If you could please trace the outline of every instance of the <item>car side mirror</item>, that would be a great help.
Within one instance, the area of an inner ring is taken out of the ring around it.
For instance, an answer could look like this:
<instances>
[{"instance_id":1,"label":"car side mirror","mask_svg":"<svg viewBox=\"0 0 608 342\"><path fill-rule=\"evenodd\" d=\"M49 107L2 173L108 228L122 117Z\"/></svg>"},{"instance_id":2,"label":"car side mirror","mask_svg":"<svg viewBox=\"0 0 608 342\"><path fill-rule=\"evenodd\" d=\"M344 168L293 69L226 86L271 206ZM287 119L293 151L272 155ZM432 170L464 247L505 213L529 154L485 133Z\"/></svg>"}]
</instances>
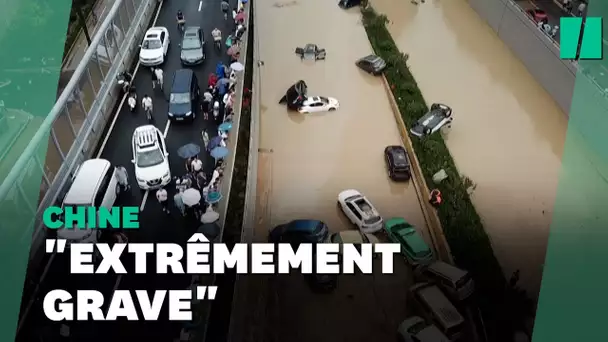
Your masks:
<instances>
[{"instance_id":1,"label":"car side mirror","mask_svg":"<svg viewBox=\"0 0 608 342\"><path fill-rule=\"evenodd\" d=\"M169 155L169 153L166 153L167 158Z\"/></svg>"},{"instance_id":2,"label":"car side mirror","mask_svg":"<svg viewBox=\"0 0 608 342\"><path fill-rule=\"evenodd\" d=\"M131 163L135 164L135 160L133 159L132 158Z\"/></svg>"}]
</instances>

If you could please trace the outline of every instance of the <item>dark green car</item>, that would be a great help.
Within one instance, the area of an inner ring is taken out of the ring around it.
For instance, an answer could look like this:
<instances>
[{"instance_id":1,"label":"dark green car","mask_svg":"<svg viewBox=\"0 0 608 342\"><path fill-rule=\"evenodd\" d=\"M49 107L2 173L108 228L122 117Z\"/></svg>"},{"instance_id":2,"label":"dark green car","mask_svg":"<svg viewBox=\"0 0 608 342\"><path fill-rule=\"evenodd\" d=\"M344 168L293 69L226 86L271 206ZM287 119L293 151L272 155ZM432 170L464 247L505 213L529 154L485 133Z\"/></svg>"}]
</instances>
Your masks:
<instances>
[{"instance_id":1,"label":"dark green car","mask_svg":"<svg viewBox=\"0 0 608 342\"><path fill-rule=\"evenodd\" d=\"M202 30L200 27L196 27L190 26L185 29L181 45L181 51L180 55L181 61L184 66L191 66L201 64L205 60L204 45L205 44Z\"/></svg>"},{"instance_id":2,"label":"dark green car","mask_svg":"<svg viewBox=\"0 0 608 342\"><path fill-rule=\"evenodd\" d=\"M410 264L414 265L423 264L427 264L433 261L433 253L431 249L414 227L402 218L393 218L385 221L385 229L391 242L400 244L401 248L401 252L406 258Z\"/></svg>"}]
</instances>

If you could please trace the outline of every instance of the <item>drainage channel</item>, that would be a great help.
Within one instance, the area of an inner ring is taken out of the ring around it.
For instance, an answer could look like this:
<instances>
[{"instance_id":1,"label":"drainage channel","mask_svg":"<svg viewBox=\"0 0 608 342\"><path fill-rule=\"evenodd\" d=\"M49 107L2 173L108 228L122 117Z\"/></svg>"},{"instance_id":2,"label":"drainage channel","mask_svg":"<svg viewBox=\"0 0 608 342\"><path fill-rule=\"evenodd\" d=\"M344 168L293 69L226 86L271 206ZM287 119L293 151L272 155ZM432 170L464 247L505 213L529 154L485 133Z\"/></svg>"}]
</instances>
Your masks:
<instances>
[{"instance_id":1,"label":"drainage channel","mask_svg":"<svg viewBox=\"0 0 608 342\"><path fill-rule=\"evenodd\" d=\"M227 211L228 215L226 220L223 241L231 249L241 241L241 227L242 229L249 154L250 129L250 111L249 98L242 102L239 135L235 155L235 164L233 174L232 184ZM205 341L226 341L229 329L236 274L232 268L225 273L216 275L216 284L220 290L211 307L211 313L206 334ZM253 7L250 6L248 34L248 43L250 47L247 52L244 79L244 89L252 89L254 36L253 32Z\"/></svg>"}]
</instances>

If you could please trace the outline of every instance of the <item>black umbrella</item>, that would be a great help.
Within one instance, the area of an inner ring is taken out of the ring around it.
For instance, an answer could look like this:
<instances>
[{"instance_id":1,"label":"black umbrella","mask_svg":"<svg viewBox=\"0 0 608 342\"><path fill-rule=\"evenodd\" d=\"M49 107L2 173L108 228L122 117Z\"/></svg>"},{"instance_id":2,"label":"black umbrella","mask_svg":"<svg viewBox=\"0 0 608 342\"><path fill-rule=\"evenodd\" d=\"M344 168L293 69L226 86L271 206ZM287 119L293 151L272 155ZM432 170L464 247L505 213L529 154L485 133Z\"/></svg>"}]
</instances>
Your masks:
<instances>
[{"instance_id":1,"label":"black umbrella","mask_svg":"<svg viewBox=\"0 0 608 342\"><path fill-rule=\"evenodd\" d=\"M206 223L201 225L200 225L197 230L198 233L202 233L203 234L210 240L214 240L220 233L221 229L217 223Z\"/></svg>"},{"instance_id":2,"label":"black umbrella","mask_svg":"<svg viewBox=\"0 0 608 342\"><path fill-rule=\"evenodd\" d=\"M185 159L191 158L198 155L199 154L201 149L199 145L193 143L189 143L179 148L177 151L178 156Z\"/></svg>"}]
</instances>

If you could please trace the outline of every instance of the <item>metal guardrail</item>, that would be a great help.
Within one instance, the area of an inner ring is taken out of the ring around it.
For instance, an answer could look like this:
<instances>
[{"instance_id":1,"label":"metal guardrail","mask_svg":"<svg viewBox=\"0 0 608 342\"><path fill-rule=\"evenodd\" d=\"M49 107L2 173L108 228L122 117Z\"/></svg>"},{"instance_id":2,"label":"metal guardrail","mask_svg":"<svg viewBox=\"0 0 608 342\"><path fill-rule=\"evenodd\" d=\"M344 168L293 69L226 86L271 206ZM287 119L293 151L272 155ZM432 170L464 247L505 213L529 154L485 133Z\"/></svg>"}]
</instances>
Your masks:
<instances>
[{"instance_id":1,"label":"metal guardrail","mask_svg":"<svg viewBox=\"0 0 608 342\"><path fill-rule=\"evenodd\" d=\"M25 201L27 210L19 213L33 218L27 227L34 226L34 238L29 234L32 230L24 229L22 239L33 239L30 254L29 271L42 267L39 262L44 254L39 247L44 238L44 229L40 218L44 209L60 201L71 183L73 173L80 164L92 155L107 122L113 114L114 104L121 94L113 82L119 72L129 67L138 45L132 43L140 39L147 28L149 20L159 0L116 0L97 32L70 80L48 115L0 186L0 205L9 205L20 200ZM29 167L38 167L43 175L42 186L46 188L41 200L36 205L29 203L23 187L28 186L39 186L39 180L26 178ZM64 152L55 131L58 122L66 117L74 137L68 152ZM84 113L84 119L77 131L71 123L69 108L72 102L79 102L79 107ZM47 264L34 289L32 297L23 312L18 330L22 327L23 323L34 301L41 282L48 271L52 258ZM54 174L48 175L49 159L53 157L50 151L54 147L59 153L61 159L53 161L61 163ZM108 41L107 31L111 27L121 29L123 36L119 43L116 35L111 35L112 41ZM40 159L39 154L46 146L50 139L45 164ZM95 86L91 75L93 71L98 72L100 85ZM111 63L103 65L100 55L104 53ZM85 105L83 99L86 95L94 97L89 105ZM2 230L11 228L2 225L6 223L15 224L9 221L0 222ZM84 91L82 85L88 81L91 88ZM93 94L80 94L91 90Z\"/></svg>"}]
</instances>

